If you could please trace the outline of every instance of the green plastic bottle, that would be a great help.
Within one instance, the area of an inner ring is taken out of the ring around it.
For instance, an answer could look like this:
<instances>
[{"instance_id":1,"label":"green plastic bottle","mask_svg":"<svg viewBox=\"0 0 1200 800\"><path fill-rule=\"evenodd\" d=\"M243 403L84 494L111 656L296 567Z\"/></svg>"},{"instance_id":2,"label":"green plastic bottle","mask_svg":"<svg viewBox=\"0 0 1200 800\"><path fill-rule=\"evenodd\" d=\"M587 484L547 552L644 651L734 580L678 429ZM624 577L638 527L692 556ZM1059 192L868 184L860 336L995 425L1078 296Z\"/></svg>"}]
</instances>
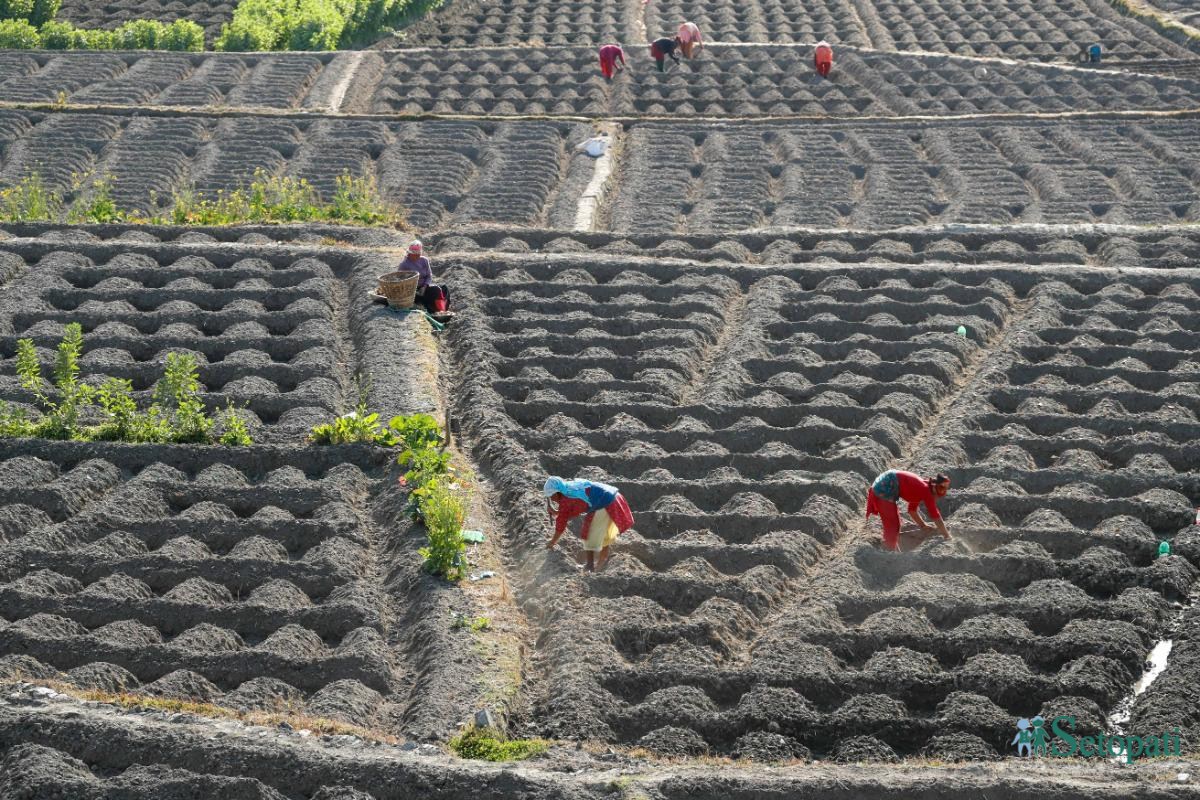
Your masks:
<instances>
[{"instance_id":1,"label":"green plastic bottle","mask_svg":"<svg viewBox=\"0 0 1200 800\"><path fill-rule=\"evenodd\" d=\"M1169 541L1163 541L1159 543L1158 552L1159 557L1167 556L1171 554L1171 547Z\"/></svg>"},{"instance_id":2,"label":"green plastic bottle","mask_svg":"<svg viewBox=\"0 0 1200 800\"><path fill-rule=\"evenodd\" d=\"M967 327L960 325L957 329L957 334L961 337L966 337L968 332Z\"/></svg>"}]
</instances>

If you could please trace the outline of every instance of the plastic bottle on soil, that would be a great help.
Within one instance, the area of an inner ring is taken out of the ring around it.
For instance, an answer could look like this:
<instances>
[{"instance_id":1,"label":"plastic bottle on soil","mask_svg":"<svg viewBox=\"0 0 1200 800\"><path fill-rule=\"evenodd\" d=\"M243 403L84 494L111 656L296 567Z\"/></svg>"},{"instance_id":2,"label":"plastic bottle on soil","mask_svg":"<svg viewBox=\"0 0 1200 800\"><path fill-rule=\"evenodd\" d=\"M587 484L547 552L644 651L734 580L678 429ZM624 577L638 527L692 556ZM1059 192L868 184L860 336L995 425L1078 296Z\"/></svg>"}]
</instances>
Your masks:
<instances>
[{"instance_id":1,"label":"plastic bottle on soil","mask_svg":"<svg viewBox=\"0 0 1200 800\"><path fill-rule=\"evenodd\" d=\"M1158 552L1159 557L1167 556L1171 554L1171 547L1169 541L1163 541L1159 543Z\"/></svg>"},{"instance_id":2,"label":"plastic bottle on soil","mask_svg":"<svg viewBox=\"0 0 1200 800\"><path fill-rule=\"evenodd\" d=\"M965 338L967 335L968 331L966 327L960 324L957 329L958 336ZM1197 516L1200 518L1200 515Z\"/></svg>"}]
</instances>

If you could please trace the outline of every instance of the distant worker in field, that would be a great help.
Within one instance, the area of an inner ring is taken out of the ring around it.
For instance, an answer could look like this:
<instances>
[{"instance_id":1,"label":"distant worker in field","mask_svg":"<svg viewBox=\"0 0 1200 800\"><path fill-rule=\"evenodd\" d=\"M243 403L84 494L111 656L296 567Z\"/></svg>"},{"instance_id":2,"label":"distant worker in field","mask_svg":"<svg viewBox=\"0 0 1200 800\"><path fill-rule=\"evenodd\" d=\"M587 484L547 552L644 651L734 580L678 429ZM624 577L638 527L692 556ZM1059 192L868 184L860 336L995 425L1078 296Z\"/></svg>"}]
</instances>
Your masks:
<instances>
[{"instance_id":1,"label":"distant worker in field","mask_svg":"<svg viewBox=\"0 0 1200 800\"><path fill-rule=\"evenodd\" d=\"M693 53L703 48L703 42L701 32L698 26L692 22L686 21L680 25L676 38L683 56L688 59L693 58Z\"/></svg>"},{"instance_id":2,"label":"distant worker in field","mask_svg":"<svg viewBox=\"0 0 1200 800\"><path fill-rule=\"evenodd\" d=\"M616 44L603 45L599 50L599 59L601 72L606 79L611 80L617 71L623 70L625 66L625 60L622 48Z\"/></svg>"},{"instance_id":3,"label":"distant worker in field","mask_svg":"<svg viewBox=\"0 0 1200 800\"><path fill-rule=\"evenodd\" d=\"M830 45L826 41L822 40L816 46L814 53L814 65L817 72L823 77L828 77L833 65L833 51Z\"/></svg>"},{"instance_id":4,"label":"distant worker in field","mask_svg":"<svg viewBox=\"0 0 1200 800\"><path fill-rule=\"evenodd\" d=\"M945 496L950 486L950 477L940 473L932 478L924 478L912 472L896 470L888 470L877 477L868 491L866 507L867 520L874 514L880 515L883 529L883 544L889 550L897 551L899 544L900 521L898 504L902 499L908 503L908 514L924 534L922 541L935 529L947 540L950 535L941 517L936 498ZM927 525L919 513L919 506L923 503L934 526Z\"/></svg>"},{"instance_id":5,"label":"distant worker in field","mask_svg":"<svg viewBox=\"0 0 1200 800\"><path fill-rule=\"evenodd\" d=\"M665 59L669 56L677 66L681 63L678 55L675 51L679 48L680 42L679 37L673 38L663 37L653 41L650 46L650 54L655 60L659 72L665 72Z\"/></svg>"},{"instance_id":6,"label":"distant worker in field","mask_svg":"<svg viewBox=\"0 0 1200 800\"><path fill-rule=\"evenodd\" d=\"M609 556L609 549L619 534L633 527L633 516L625 499L616 488L606 484L580 479L568 481L552 475L544 484L543 491L549 516L555 520L554 534L547 544L547 549L553 549L573 518L586 514L580 533L587 556L587 571L593 571L603 567Z\"/></svg>"},{"instance_id":7,"label":"distant worker in field","mask_svg":"<svg viewBox=\"0 0 1200 800\"><path fill-rule=\"evenodd\" d=\"M420 304L431 314L445 313L449 307L449 295L447 286L432 284L433 278L429 260L423 256L423 245L418 239L409 245L405 259L401 263L398 269L412 271L418 273L418 283L416 291L416 302Z\"/></svg>"}]
</instances>

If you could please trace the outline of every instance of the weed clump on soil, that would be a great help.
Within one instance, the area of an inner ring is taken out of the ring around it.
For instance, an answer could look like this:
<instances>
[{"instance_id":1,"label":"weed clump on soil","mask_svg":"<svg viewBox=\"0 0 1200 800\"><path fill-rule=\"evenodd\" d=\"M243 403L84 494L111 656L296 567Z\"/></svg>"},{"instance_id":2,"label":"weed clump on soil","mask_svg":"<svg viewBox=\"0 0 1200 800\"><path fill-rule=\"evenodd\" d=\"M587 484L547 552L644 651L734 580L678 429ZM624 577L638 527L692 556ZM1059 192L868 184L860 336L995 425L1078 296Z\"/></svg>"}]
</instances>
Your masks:
<instances>
[{"instance_id":1,"label":"weed clump on soil","mask_svg":"<svg viewBox=\"0 0 1200 800\"><path fill-rule=\"evenodd\" d=\"M405 226L404 210L382 198L374 175L356 176L344 173L337 178L332 198L327 202L306 179L269 175L259 167L249 184L208 196L188 188L176 190L172 195L169 211L162 215L147 216L140 211L120 208L111 196L114 179L110 174L94 178L89 174L73 176L71 195L74 199L68 203L63 194L46 185L39 173L31 173L16 184L0 191L0 222L67 222L72 224L128 222L135 224L224 226L251 223L323 222L359 226ZM2 44L4 22L0 22L0 48Z\"/></svg>"},{"instance_id":2,"label":"weed clump on soil","mask_svg":"<svg viewBox=\"0 0 1200 800\"><path fill-rule=\"evenodd\" d=\"M450 740L449 747L462 758L498 762L521 760L544 753L551 743L541 739L507 739L503 733L493 728L471 726Z\"/></svg>"},{"instance_id":3,"label":"weed clump on soil","mask_svg":"<svg viewBox=\"0 0 1200 800\"><path fill-rule=\"evenodd\" d=\"M461 580L467 571L466 544L462 537L462 527L465 516L465 501L446 481L436 480L423 488L425 492L420 501L421 510L424 517L428 541L428 545L418 551L424 559L426 570L451 581Z\"/></svg>"},{"instance_id":4,"label":"weed clump on soil","mask_svg":"<svg viewBox=\"0 0 1200 800\"><path fill-rule=\"evenodd\" d=\"M86 441L118 441L136 443L214 443L248 445L253 443L245 423L231 405L221 417L224 432L218 439L213 436L214 420L209 417L199 395L200 387L197 362L193 354L169 353L164 368L164 375L155 386L153 404L144 411L138 409L129 380L110 377L97 387L81 380L79 362L83 349L83 332L80 323L71 323L65 326L64 336L58 346L52 376L52 387L43 376L38 354L32 339L20 339L17 344L16 369L21 387L31 394L40 411L39 418L31 418L23 408L0 401L0 438L39 438ZM99 425L86 425L83 421L90 410L98 410L104 419Z\"/></svg>"}]
</instances>

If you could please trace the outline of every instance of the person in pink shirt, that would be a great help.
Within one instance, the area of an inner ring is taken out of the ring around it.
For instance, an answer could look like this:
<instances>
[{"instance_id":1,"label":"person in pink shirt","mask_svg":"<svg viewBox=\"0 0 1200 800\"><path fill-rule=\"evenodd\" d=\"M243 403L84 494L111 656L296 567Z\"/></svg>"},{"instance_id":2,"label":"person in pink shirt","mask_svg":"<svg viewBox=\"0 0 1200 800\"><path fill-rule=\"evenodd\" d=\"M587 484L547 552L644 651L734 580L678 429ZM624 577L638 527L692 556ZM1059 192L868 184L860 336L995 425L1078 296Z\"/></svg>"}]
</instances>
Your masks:
<instances>
[{"instance_id":1,"label":"person in pink shirt","mask_svg":"<svg viewBox=\"0 0 1200 800\"><path fill-rule=\"evenodd\" d=\"M694 50L702 49L703 44L701 32L697 25L690 21L686 21L679 26L677 37L677 41L679 42L682 53L686 58L692 59Z\"/></svg>"},{"instance_id":2,"label":"person in pink shirt","mask_svg":"<svg viewBox=\"0 0 1200 800\"><path fill-rule=\"evenodd\" d=\"M817 72L823 77L828 77L833 65L833 52L831 47L826 41L822 40L816 46L814 53L814 65Z\"/></svg>"},{"instance_id":3,"label":"person in pink shirt","mask_svg":"<svg viewBox=\"0 0 1200 800\"><path fill-rule=\"evenodd\" d=\"M601 71L605 78L609 80L613 78L616 71L624 69L625 61L622 48L616 44L603 45L599 50L599 59Z\"/></svg>"}]
</instances>

